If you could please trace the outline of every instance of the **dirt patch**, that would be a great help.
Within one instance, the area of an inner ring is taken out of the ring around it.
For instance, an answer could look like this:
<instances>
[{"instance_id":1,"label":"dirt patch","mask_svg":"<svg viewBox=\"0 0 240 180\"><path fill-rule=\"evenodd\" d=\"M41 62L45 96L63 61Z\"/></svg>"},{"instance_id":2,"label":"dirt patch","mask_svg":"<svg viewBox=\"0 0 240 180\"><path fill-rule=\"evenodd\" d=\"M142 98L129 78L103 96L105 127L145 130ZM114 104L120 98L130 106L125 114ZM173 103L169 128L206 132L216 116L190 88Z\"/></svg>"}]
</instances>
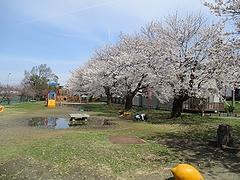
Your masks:
<instances>
[{"instance_id":1,"label":"dirt patch","mask_svg":"<svg viewBox=\"0 0 240 180\"><path fill-rule=\"evenodd\" d=\"M135 136L115 136L111 137L107 137L107 138L111 143L116 144L147 144L147 142Z\"/></svg>"}]
</instances>

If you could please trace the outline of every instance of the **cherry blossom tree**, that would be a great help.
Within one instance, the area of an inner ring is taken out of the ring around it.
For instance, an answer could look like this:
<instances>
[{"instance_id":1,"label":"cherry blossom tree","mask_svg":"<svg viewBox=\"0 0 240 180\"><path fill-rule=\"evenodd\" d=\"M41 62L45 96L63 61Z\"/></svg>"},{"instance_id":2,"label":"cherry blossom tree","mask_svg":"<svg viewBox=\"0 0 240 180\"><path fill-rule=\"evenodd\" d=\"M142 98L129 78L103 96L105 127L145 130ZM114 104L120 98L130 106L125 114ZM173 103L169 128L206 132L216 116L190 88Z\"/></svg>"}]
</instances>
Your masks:
<instances>
[{"instance_id":1,"label":"cherry blossom tree","mask_svg":"<svg viewBox=\"0 0 240 180\"><path fill-rule=\"evenodd\" d=\"M74 92L81 91L85 91L89 94L96 95L105 94L107 97L107 105L111 105L112 101L112 97L115 92L116 94L116 86L117 80L116 82L115 76L113 72L113 69L115 69L115 63L113 60L116 55L115 46L103 46L100 50L95 49L94 55L86 62L85 62L83 66L75 69L72 73L72 77L68 80L68 84L70 91Z\"/></svg>"},{"instance_id":2,"label":"cherry blossom tree","mask_svg":"<svg viewBox=\"0 0 240 180\"><path fill-rule=\"evenodd\" d=\"M147 45L146 43L147 41L146 37L140 34L128 35L121 34L119 43L118 41L119 47L119 58L115 60L119 68L113 72L118 76L116 76L118 80L119 90L121 89L122 95L126 99L125 106L125 110L128 110L132 108L132 102L133 98L137 93L141 93L148 90L151 78L148 66L148 61L146 56L144 52Z\"/></svg>"},{"instance_id":3,"label":"cherry blossom tree","mask_svg":"<svg viewBox=\"0 0 240 180\"><path fill-rule=\"evenodd\" d=\"M99 49L100 50L95 49L95 55L94 57L95 63L92 63L92 61L90 61L91 67L94 67L94 72L97 79L93 82L92 86L95 90L95 94L97 92L103 94L102 91L107 97L107 104L111 106L112 101L112 97L115 96L119 95L118 90L118 79L116 78L117 74L115 73L118 68L116 61L118 59L119 55L117 46L115 45L109 46L111 45L106 45Z\"/></svg>"},{"instance_id":4,"label":"cherry blossom tree","mask_svg":"<svg viewBox=\"0 0 240 180\"><path fill-rule=\"evenodd\" d=\"M147 90L150 82L149 70L148 69L146 57L144 51L146 45L147 39L143 36L139 34L129 35L125 35L121 33L120 35L120 39L115 46L105 46L99 51L95 51L98 56L98 67L103 66L98 77L101 77L101 86L104 88L107 95L109 94L111 88L111 96L117 96L125 98L125 110L128 110L132 108L132 102L133 98L137 93L141 93Z\"/></svg>"},{"instance_id":5,"label":"cherry blossom tree","mask_svg":"<svg viewBox=\"0 0 240 180\"><path fill-rule=\"evenodd\" d=\"M71 95L75 95L76 94L80 95L80 93L82 93L86 92L86 88L85 85L87 84L85 74L86 70L85 68L80 66L81 67L75 68L71 71L70 70L71 76L71 78L69 78L67 84L68 88L71 93Z\"/></svg>"},{"instance_id":6,"label":"cherry blossom tree","mask_svg":"<svg viewBox=\"0 0 240 180\"><path fill-rule=\"evenodd\" d=\"M239 0L214 0L214 3L208 2L210 1L201 0L205 6L209 7L212 12L218 16L224 16L228 17L232 21L235 23L237 29L236 29L239 34L240 30L240 4Z\"/></svg>"},{"instance_id":7,"label":"cherry blossom tree","mask_svg":"<svg viewBox=\"0 0 240 180\"><path fill-rule=\"evenodd\" d=\"M108 96L108 104L110 104L112 95L124 97L126 98L125 110L129 110L132 106L132 98L139 92L141 93L147 90L151 89L161 102L165 102L174 97L172 112L172 117L177 117L181 115L182 107L184 101L190 98L206 98L213 94L217 95L221 95L225 85L236 85L239 81L239 60L238 47L232 45L235 39L231 38L223 31L225 26L223 22L213 23L209 23L208 19L201 13L198 14L190 14L183 18L178 16L178 14L170 15L161 21L154 21L142 28L140 33L129 35L120 34L120 40L114 45L106 45L95 51L94 55L85 63L83 67L76 68L72 73L69 84L74 91L78 91L82 89L92 94L104 93Z\"/></svg>"},{"instance_id":8,"label":"cherry blossom tree","mask_svg":"<svg viewBox=\"0 0 240 180\"><path fill-rule=\"evenodd\" d=\"M214 3L204 0L202 1L204 5L210 8L210 9L215 15L224 17L225 18L231 23L233 22L235 24L236 28L236 32L231 33L235 34L234 41L230 41L229 45L231 49L234 49L235 51L233 56L235 56L237 60L237 62L230 62L230 65L233 65L228 67L228 69L232 69L231 70L227 72L231 72L229 76L230 82L228 85L228 87L232 88L233 92L236 88L240 89L239 83L239 79L240 75L238 73L239 56L240 48L240 41L239 37L240 31L240 1L236 0L214 0ZM233 103L234 105L234 100Z\"/></svg>"},{"instance_id":9,"label":"cherry blossom tree","mask_svg":"<svg viewBox=\"0 0 240 180\"><path fill-rule=\"evenodd\" d=\"M143 43L144 45L143 35L142 37L138 35L130 36L120 34L120 41L116 45L112 46L104 46L100 49L95 51L95 55L85 63L84 67L76 70L76 72L74 72L70 81L74 82L79 81L83 82L83 79L88 77L88 84L86 89L93 94L100 93L104 92L107 97L107 104L111 105L112 96L118 96L126 98L125 109L126 110L132 109L132 100L137 92L143 92L140 90L146 89L148 85L147 78L146 63L144 55L141 53L144 48ZM87 77L85 72L84 78L77 77L78 71L82 71L83 73L83 68L89 73ZM77 85L77 83L74 83L73 87Z\"/></svg>"},{"instance_id":10,"label":"cherry blossom tree","mask_svg":"<svg viewBox=\"0 0 240 180\"><path fill-rule=\"evenodd\" d=\"M223 74L228 68L224 64L232 61L234 52L229 49L226 52L226 48L228 39L223 35L224 24L222 22L209 24L207 20L202 13L196 15L192 14L189 15L184 18L178 17L177 14L168 16L162 21L153 22L146 26L142 31L147 36L154 46L158 48L158 52L154 47L152 54L155 55L151 58L155 61L151 64L151 69L161 78L160 89L156 83L155 91L161 92L164 87L164 92L169 93L165 96L172 96L173 94L174 99L172 111L172 117L177 117L181 115L182 106L183 102L191 97L207 97L211 94L220 94L223 87L219 85L227 81ZM165 78L163 78L163 74L165 74Z\"/></svg>"}]
</instances>

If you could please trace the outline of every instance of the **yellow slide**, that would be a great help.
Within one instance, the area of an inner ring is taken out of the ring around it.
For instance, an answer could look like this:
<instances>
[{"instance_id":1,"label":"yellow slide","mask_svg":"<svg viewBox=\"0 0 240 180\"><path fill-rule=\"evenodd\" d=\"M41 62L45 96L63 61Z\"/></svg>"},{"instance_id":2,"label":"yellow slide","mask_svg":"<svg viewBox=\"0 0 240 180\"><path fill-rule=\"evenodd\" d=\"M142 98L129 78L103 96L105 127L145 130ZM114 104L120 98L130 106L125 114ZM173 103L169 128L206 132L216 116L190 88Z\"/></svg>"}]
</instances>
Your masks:
<instances>
[{"instance_id":1,"label":"yellow slide","mask_svg":"<svg viewBox=\"0 0 240 180\"><path fill-rule=\"evenodd\" d=\"M55 108L56 106L56 100L48 100L48 108Z\"/></svg>"}]
</instances>

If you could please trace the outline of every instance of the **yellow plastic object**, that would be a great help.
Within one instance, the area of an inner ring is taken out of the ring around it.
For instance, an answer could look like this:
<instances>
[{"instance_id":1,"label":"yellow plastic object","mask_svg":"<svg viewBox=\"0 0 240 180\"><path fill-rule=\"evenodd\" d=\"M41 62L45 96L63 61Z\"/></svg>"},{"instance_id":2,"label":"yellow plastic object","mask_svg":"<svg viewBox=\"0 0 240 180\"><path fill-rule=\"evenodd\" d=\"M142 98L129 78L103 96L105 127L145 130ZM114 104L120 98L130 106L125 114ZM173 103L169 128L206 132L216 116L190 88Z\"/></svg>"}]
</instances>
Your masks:
<instances>
[{"instance_id":1,"label":"yellow plastic object","mask_svg":"<svg viewBox=\"0 0 240 180\"><path fill-rule=\"evenodd\" d=\"M56 100L48 100L48 108L55 108L56 106Z\"/></svg>"},{"instance_id":2,"label":"yellow plastic object","mask_svg":"<svg viewBox=\"0 0 240 180\"><path fill-rule=\"evenodd\" d=\"M174 177L175 180L204 180L204 179L198 170L192 166L188 164L180 164L175 167L171 169L172 173L173 173Z\"/></svg>"},{"instance_id":3,"label":"yellow plastic object","mask_svg":"<svg viewBox=\"0 0 240 180\"><path fill-rule=\"evenodd\" d=\"M127 117L131 116L131 113L129 112L124 112L124 110L119 110L119 117Z\"/></svg>"},{"instance_id":4,"label":"yellow plastic object","mask_svg":"<svg viewBox=\"0 0 240 180\"><path fill-rule=\"evenodd\" d=\"M0 112L3 112L4 110L4 106L0 106Z\"/></svg>"}]
</instances>

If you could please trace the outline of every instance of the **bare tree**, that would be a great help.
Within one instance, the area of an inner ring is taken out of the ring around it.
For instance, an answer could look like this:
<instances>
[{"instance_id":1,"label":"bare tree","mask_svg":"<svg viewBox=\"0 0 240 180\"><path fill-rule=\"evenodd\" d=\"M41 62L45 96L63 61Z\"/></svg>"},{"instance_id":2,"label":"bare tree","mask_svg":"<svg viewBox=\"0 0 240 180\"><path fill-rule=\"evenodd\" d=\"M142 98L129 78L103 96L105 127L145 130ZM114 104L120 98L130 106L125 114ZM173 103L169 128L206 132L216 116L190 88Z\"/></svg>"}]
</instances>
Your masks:
<instances>
[{"instance_id":1,"label":"bare tree","mask_svg":"<svg viewBox=\"0 0 240 180\"><path fill-rule=\"evenodd\" d=\"M24 73L24 77L21 83L26 91L24 92L28 95L34 97L39 97L44 96L48 85L48 82L52 81L56 83L58 82L58 76L57 76L53 73L52 72L51 68L46 65L47 64L40 64L42 65L31 67L33 68L29 71L25 70Z\"/></svg>"},{"instance_id":2,"label":"bare tree","mask_svg":"<svg viewBox=\"0 0 240 180\"><path fill-rule=\"evenodd\" d=\"M1 95L0 103L3 103L5 100L9 106L10 104L12 99L14 98L18 98L20 94L20 86L18 85L0 85L0 97Z\"/></svg>"}]
</instances>

